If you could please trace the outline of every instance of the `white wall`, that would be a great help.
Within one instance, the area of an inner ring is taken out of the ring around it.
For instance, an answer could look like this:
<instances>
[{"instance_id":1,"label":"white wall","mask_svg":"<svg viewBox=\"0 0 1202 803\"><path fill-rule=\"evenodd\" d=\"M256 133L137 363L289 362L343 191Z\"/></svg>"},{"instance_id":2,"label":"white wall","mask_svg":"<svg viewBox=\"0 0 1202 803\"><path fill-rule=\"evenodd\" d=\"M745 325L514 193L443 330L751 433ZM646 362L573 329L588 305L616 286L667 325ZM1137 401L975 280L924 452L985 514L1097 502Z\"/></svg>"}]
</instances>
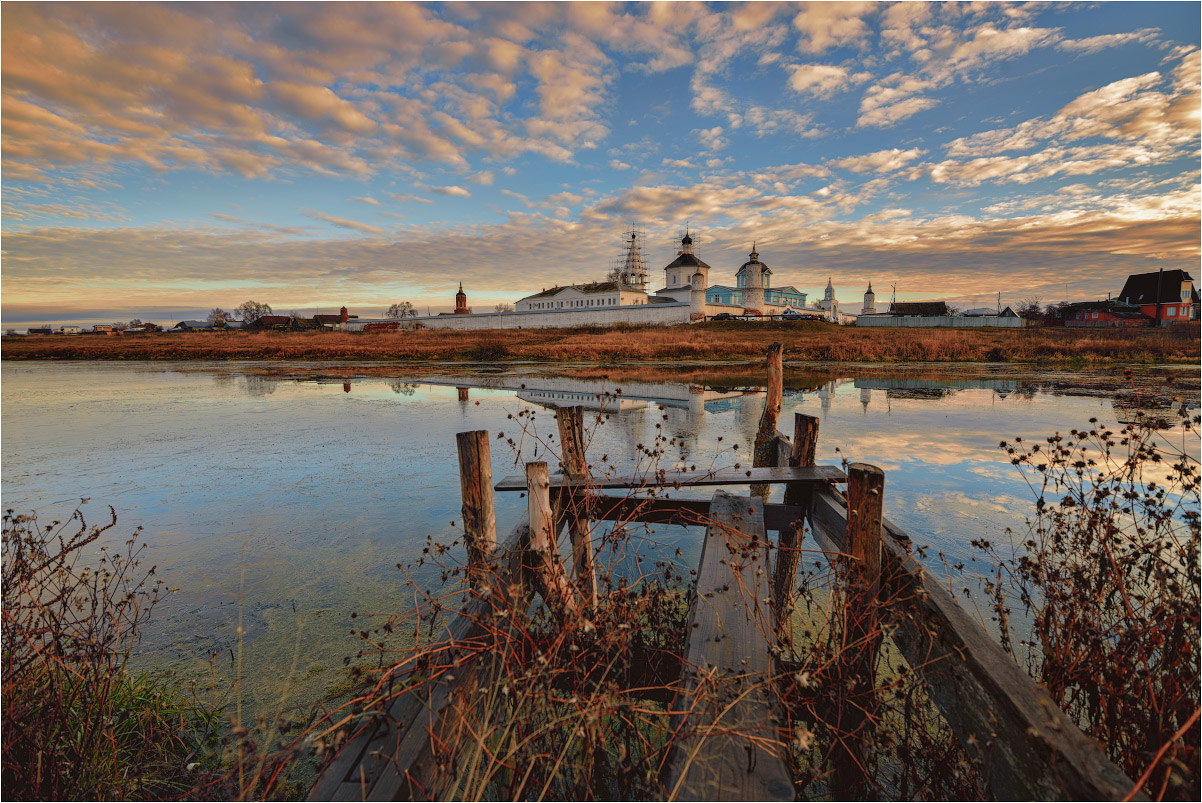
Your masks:
<instances>
[{"instance_id":1,"label":"white wall","mask_svg":"<svg viewBox=\"0 0 1202 803\"><path fill-rule=\"evenodd\" d=\"M957 328L990 327L1021 328L1023 324L1023 319L1016 317L984 316L900 316L878 315L876 316L861 316L856 319L856 327L867 327L919 328L924 327Z\"/></svg>"},{"instance_id":2,"label":"white wall","mask_svg":"<svg viewBox=\"0 0 1202 803\"><path fill-rule=\"evenodd\" d=\"M607 326L620 323L666 325L689 323L690 305L686 303L674 303L586 309L569 309L525 312L485 313L466 315L449 315L409 318L405 319L403 326L410 327L418 323L428 329L478 330L532 328L562 328L593 325ZM349 321L346 325L347 331L362 331L365 324L389 322L393 319L359 319Z\"/></svg>"}]
</instances>

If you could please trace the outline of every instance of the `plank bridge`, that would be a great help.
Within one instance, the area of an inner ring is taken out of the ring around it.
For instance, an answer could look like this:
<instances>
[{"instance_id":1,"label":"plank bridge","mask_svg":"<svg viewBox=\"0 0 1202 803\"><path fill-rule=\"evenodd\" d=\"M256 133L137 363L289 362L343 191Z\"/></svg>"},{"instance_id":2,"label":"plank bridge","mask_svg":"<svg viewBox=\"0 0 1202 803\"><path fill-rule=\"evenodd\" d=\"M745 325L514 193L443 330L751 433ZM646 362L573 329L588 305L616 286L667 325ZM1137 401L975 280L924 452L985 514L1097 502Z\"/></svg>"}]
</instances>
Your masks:
<instances>
[{"instance_id":1,"label":"plank bridge","mask_svg":"<svg viewBox=\"0 0 1202 803\"><path fill-rule=\"evenodd\" d=\"M429 799L444 795L455 758L445 754L470 719L471 700L493 676L486 652L470 650L482 617L503 596L507 604L529 607L536 597L565 616L581 616L596 603L598 592L590 522L607 521L706 525L691 603L684 653L670 708L678 734L661 781L667 800L792 800L795 793L780 710L788 704L789 686L764 680L783 674L776 636L789 618L804 533L829 557L840 556L851 569L845 603L861 607L848 640L863 647L845 656L853 671L873 685L880 641L877 617L888 616L892 641L923 680L929 696L959 741L980 764L989 793L997 799L1145 800L1138 788L955 601L947 587L927 572L911 554L911 538L883 516L884 473L864 463L842 467L814 465L819 419L796 413L792 439L777 430L782 387L779 345L768 354L769 388L752 468L681 472L663 471L620 477L591 475L585 458L582 407L562 408L557 412L563 473L550 474L546 462L527 463L524 475L505 477L493 487L488 432L464 432L457 435L471 593L460 613L448 619L440 648L474 656L451 673L419 684L395 698L387 715L364 722L323 770L310 795L313 800ZM853 738L833 754L835 799L863 797L862 746ZM528 511L503 541L497 542L492 492L525 492ZM663 490L720 485L710 500L663 498ZM840 728L863 735L873 724L867 712L849 711ZM717 676L725 681L724 706L704 705L704 688ZM559 558L559 534L570 536L572 579ZM767 503L766 486L784 484L784 503ZM651 497L606 495L605 490L652 491ZM752 486L749 497L728 493L735 486Z\"/></svg>"}]
</instances>

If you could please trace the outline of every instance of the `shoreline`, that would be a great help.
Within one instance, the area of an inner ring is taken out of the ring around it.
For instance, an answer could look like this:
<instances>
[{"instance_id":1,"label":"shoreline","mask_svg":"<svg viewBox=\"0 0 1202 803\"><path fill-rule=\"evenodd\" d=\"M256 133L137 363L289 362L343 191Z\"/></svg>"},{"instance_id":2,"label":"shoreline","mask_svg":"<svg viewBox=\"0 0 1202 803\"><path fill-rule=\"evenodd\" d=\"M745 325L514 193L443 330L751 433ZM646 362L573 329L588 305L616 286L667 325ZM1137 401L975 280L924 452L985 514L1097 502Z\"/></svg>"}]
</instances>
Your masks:
<instances>
[{"instance_id":1,"label":"shoreline","mask_svg":"<svg viewBox=\"0 0 1202 803\"><path fill-rule=\"evenodd\" d=\"M0 358L5 360L170 361L238 361L371 362L429 368L443 364L503 366L617 366L627 364L676 370L683 366L721 369L758 362L770 342L782 342L787 365L860 364L877 366L916 363L1021 365L1032 368L1144 365L1198 365L1202 355L1202 338L1196 325L1154 330L1034 328L1030 329L863 329L808 323L709 323L677 327L583 327L572 329L460 331L412 331L384 333L311 332L222 332L155 334L114 337L91 335L11 336L0 338Z\"/></svg>"}]
</instances>

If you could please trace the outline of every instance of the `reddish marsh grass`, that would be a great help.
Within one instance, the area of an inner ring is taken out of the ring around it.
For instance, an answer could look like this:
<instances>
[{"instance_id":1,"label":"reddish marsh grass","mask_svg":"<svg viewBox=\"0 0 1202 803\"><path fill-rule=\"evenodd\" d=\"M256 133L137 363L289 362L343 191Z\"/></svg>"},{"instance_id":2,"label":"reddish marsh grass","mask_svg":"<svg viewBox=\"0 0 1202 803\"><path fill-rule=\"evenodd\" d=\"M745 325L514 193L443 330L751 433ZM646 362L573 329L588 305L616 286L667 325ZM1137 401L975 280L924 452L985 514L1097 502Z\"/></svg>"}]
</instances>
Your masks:
<instances>
[{"instance_id":1,"label":"reddish marsh grass","mask_svg":"<svg viewBox=\"0 0 1202 803\"><path fill-rule=\"evenodd\" d=\"M541 604L532 608L496 567L482 576L476 568L474 590L412 590L420 604L405 614L377 618L357 635L362 644L356 663L376 654L381 668L361 670L368 687L328 718L336 727L320 731L322 751L341 747L357 729L386 713L405 694L437 693L440 684L456 682L454 714L435 740L433 774L421 778L416 794L424 798L517 799L671 799L667 769L695 741L730 731L699 724L727 709L733 700L764 691L788 701L777 724L763 723L755 744L790 763L800 798L830 796L848 785L848 778L832 779L833 768L854 744L862 766L853 782L861 793L897 798L980 798L980 778L902 661L891 655L873 671L874 681L858 685L849 657L862 649L848 635L855 630L882 639L881 626L857 627L863 606L847 606L839 589L848 587L845 562L828 563L825 556L802 577L797 593L802 609L779 634L780 663L766 673L747 671L732 677L704 672L685 707L678 696L685 660L694 569L680 562L680 552L664 544L647 525L622 519L594 533L600 586L597 603L575 618ZM558 452L554 437L539 437L533 412L515 415L516 432L496 436L514 449L517 465L532 451L553 462ZM465 567L455 560L463 544L428 544L418 564L435 565L446 582L465 577ZM662 434L640 448L638 473L655 474L673 440ZM470 624L451 645L441 640L446 618L467 610ZM764 599L751 604L751 588L733 589L758 611L755 627L774 630ZM397 652L384 646L398 632L407 632L417 646ZM670 489L641 488L631 492L630 501L665 495ZM617 473L608 456L594 457L594 474ZM852 723L852 711L868 711L872 728ZM567 515L587 516L587 510L568 507ZM694 516L692 525L707 526L708 519Z\"/></svg>"},{"instance_id":2,"label":"reddish marsh grass","mask_svg":"<svg viewBox=\"0 0 1202 803\"><path fill-rule=\"evenodd\" d=\"M121 551L101 547L96 565L89 565L83 554L116 522L115 513L106 525L89 527L78 509L70 522L41 527L35 517L3 515L3 698L3 773L5 796L16 799L152 799L179 795L191 789L196 777L184 767L196 755L216 724L216 715L189 700L188 694L168 679L126 670L142 626L166 591L142 563L137 531Z\"/></svg>"},{"instance_id":3,"label":"reddish marsh grass","mask_svg":"<svg viewBox=\"0 0 1202 803\"><path fill-rule=\"evenodd\" d=\"M1146 363L1198 361L1201 352L1198 326L1184 325L1165 330L1094 330L1065 328L1005 329L894 329L843 327L813 322L781 323L710 322L698 325L524 330L458 331L419 330L384 333L296 332L156 334L125 337L63 336L2 338L4 359L241 360L345 360L489 362L511 360L583 362L757 360L766 342L780 340L793 362L973 362Z\"/></svg>"},{"instance_id":4,"label":"reddish marsh grass","mask_svg":"<svg viewBox=\"0 0 1202 803\"><path fill-rule=\"evenodd\" d=\"M1087 427L1048 437L1044 443L1001 443L1036 495L1036 508L1027 536L1008 557L987 541L977 543L996 567L990 588L1005 647L1053 697L1153 799L1197 800L1199 796L1199 554L1200 540L1199 417L1178 400L1173 408L1150 412L1136 393L1123 421L1112 427L1091 419ZM1016 631L1010 606L1016 604L1034 619L1030 637Z\"/></svg>"}]
</instances>

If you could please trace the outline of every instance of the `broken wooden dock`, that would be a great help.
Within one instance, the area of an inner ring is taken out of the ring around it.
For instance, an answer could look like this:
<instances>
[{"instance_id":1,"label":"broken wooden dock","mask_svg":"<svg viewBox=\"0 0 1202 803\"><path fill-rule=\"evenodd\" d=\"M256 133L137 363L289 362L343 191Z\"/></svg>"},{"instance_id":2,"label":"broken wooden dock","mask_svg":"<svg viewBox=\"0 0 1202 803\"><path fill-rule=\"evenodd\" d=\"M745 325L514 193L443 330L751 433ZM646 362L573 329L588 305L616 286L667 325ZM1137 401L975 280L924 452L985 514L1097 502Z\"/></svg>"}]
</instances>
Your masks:
<instances>
[{"instance_id":1,"label":"broken wooden dock","mask_svg":"<svg viewBox=\"0 0 1202 803\"><path fill-rule=\"evenodd\" d=\"M458 436L465 533L472 590L460 615L448 619L440 650L461 657L454 672L428 679L396 698L386 716L365 720L324 770L310 795L313 800L429 799L446 795L456 758L451 747L473 718L467 711L496 673L478 621L499 603L526 609L538 598L565 617L586 617L597 599L592 522L605 520L700 525L707 527L690 604L689 628L670 712L681 739L674 744L661 783L666 800L789 800L795 797L788 752L791 739L778 712L790 702L773 636L789 614L803 535L808 532L828 555L846 556L859 590L848 598L890 619L890 637L924 681L930 697L959 741L980 764L989 792L998 799L1143 799L1138 789L1014 662L911 555L909 537L884 517L884 473L869 465L815 466L818 419L796 414L792 439L776 430L776 415L766 415L770 434L758 443L756 468L682 472L662 471L620 477L591 475L585 458L581 408L559 410L562 473L549 473L547 463L527 463L525 474L492 481L488 432L465 432ZM528 512L503 541L497 542L492 492L525 492ZM857 797L854 744L835 758L835 797ZM847 659L862 666L870 684L880 639L868 633L872 617L864 617L863 649ZM735 496L722 488L784 484L784 503L770 505L763 496ZM710 500L664 498L663 490L720 486ZM558 557L561 532L571 540L572 578ZM652 498L604 494L618 489L655 492ZM850 728L872 727L868 717ZM721 696L708 693L721 680Z\"/></svg>"}]
</instances>

